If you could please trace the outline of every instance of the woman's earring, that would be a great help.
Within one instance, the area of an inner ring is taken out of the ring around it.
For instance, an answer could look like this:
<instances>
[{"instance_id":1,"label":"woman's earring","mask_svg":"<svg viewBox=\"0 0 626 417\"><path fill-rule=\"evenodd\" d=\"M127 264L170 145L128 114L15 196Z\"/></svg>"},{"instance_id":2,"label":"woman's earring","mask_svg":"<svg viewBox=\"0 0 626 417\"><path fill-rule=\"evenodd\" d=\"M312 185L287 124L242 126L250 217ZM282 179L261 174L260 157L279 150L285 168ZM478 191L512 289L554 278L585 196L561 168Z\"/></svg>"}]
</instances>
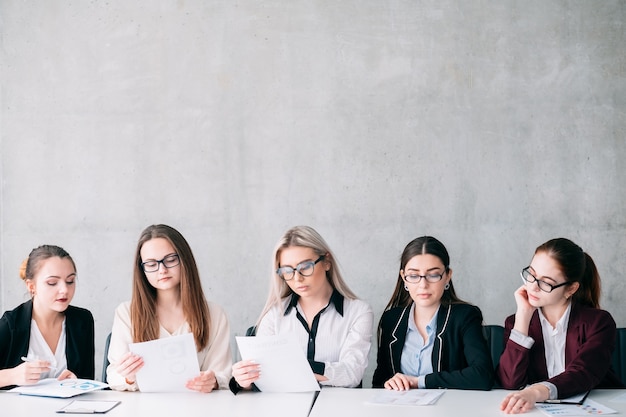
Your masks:
<instances>
[{"instance_id":1,"label":"woman's earring","mask_svg":"<svg viewBox=\"0 0 626 417\"><path fill-rule=\"evenodd\" d=\"M405 283L404 288L406 291L409 291L409 289L407 285Z\"/></svg>"},{"instance_id":2,"label":"woman's earring","mask_svg":"<svg viewBox=\"0 0 626 417\"><path fill-rule=\"evenodd\" d=\"M448 283L446 283L444 287L444 290L448 290L450 288L450 284Z\"/></svg>"}]
</instances>

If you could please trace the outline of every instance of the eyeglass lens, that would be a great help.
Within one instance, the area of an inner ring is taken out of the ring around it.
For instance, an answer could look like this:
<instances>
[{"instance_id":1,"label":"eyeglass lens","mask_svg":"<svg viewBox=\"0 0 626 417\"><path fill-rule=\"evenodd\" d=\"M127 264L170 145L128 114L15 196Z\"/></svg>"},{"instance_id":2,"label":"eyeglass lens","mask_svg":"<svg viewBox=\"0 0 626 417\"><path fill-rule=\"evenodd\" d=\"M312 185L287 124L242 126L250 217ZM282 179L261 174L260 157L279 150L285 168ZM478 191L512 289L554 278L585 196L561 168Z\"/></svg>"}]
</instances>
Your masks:
<instances>
[{"instance_id":1,"label":"eyeglass lens","mask_svg":"<svg viewBox=\"0 0 626 417\"><path fill-rule=\"evenodd\" d=\"M287 281L293 279L296 271L302 276L305 277L311 276L313 274L315 265L324 258L324 254L317 259L318 260L312 261L308 261L302 262L295 267L295 269L289 266L280 267L276 272L283 280Z\"/></svg>"},{"instance_id":2,"label":"eyeglass lens","mask_svg":"<svg viewBox=\"0 0 626 417\"><path fill-rule=\"evenodd\" d=\"M424 279L428 282L432 283L437 282L442 279L443 275L444 274L432 274L424 275L410 274L405 276L406 280L412 282L418 283L423 279Z\"/></svg>"},{"instance_id":3,"label":"eyeglass lens","mask_svg":"<svg viewBox=\"0 0 626 417\"><path fill-rule=\"evenodd\" d=\"M538 279L526 268L524 268L521 273L523 281L531 284L536 282L540 289L545 292L550 292L556 287L542 280Z\"/></svg>"},{"instance_id":4,"label":"eyeglass lens","mask_svg":"<svg viewBox=\"0 0 626 417\"><path fill-rule=\"evenodd\" d=\"M150 260L142 263L143 268L145 272L155 272L159 270L160 264L163 264L165 268L171 268L179 264L179 256L176 254L171 254L160 260Z\"/></svg>"}]
</instances>

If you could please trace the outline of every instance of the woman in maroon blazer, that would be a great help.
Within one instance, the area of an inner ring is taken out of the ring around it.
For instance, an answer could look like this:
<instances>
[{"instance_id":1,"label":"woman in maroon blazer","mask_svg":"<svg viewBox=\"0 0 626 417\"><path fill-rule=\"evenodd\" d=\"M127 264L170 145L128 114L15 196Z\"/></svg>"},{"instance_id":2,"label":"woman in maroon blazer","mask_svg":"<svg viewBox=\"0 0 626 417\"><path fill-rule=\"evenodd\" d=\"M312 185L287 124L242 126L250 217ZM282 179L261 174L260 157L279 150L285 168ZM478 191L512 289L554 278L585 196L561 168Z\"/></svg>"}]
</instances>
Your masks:
<instances>
[{"instance_id":1,"label":"woman in maroon blazer","mask_svg":"<svg viewBox=\"0 0 626 417\"><path fill-rule=\"evenodd\" d=\"M600 280L596 267L591 257L572 241L559 237L543 244L537 248L530 265L522 270L523 285L515 291L516 313L505 320L505 347L497 369L497 375L504 389L522 389L506 396L501 404L501 410L508 414L523 413L533 408L536 402L565 398L586 392L596 387L622 387L621 383L610 366L616 335L616 324L609 313L599 308Z\"/></svg>"}]
</instances>

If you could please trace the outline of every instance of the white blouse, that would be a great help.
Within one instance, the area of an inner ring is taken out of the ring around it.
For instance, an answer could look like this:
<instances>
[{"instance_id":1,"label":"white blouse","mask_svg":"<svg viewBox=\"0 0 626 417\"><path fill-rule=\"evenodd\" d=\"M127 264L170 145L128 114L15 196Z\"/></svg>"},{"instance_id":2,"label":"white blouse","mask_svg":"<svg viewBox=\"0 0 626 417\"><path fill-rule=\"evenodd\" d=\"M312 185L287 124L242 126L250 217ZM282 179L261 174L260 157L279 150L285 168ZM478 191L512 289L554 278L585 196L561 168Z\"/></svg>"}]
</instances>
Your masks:
<instances>
[{"instance_id":1,"label":"white blouse","mask_svg":"<svg viewBox=\"0 0 626 417\"><path fill-rule=\"evenodd\" d=\"M31 327L28 352L27 357L30 358L48 361L51 365L50 371L42 373L40 379L49 378L56 378L67 368L66 349L66 323L64 318L62 325L61 334L55 352L52 351L43 336L35 320L31 320Z\"/></svg>"},{"instance_id":2,"label":"white blouse","mask_svg":"<svg viewBox=\"0 0 626 417\"><path fill-rule=\"evenodd\" d=\"M336 305L332 300L336 297L331 297L331 301L326 309L320 315L314 342L315 348L314 362L324 362L324 371L323 376L329 379L319 383L323 385L343 387L354 387L360 384L367 365L371 343L373 319L373 312L370 306L362 300L344 298L337 293L342 300L341 306ZM297 317L297 312L304 316L299 303L293 304L292 297L286 297L279 306L272 308L262 319L257 330L256 335L270 335L295 334L306 356L310 334ZM343 310L341 314L338 310Z\"/></svg>"},{"instance_id":3,"label":"white blouse","mask_svg":"<svg viewBox=\"0 0 626 417\"><path fill-rule=\"evenodd\" d=\"M231 376L232 358L230 343L230 327L224 310L216 304L209 302L210 321L210 331L208 345L196 354L201 371L213 370L220 389L228 387L228 382ZM116 310L112 328L112 332L108 355L110 364L107 368L107 382L112 389L123 391L123 390L136 391L140 389L136 382L131 385L127 384L124 377L119 374L115 370L120 359L129 349L128 344L133 343L130 316L130 300L118 306ZM186 322L173 333L170 333L161 325L159 338L163 338L190 333L190 326Z\"/></svg>"}]
</instances>

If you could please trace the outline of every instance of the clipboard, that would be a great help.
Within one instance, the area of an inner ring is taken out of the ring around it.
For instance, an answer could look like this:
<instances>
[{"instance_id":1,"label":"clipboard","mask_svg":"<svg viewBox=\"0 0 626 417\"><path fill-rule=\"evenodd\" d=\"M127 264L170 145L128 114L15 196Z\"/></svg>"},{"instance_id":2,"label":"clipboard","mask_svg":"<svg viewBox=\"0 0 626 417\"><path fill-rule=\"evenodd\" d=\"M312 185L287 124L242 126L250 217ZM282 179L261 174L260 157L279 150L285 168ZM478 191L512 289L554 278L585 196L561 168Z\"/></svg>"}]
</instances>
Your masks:
<instances>
[{"instance_id":1,"label":"clipboard","mask_svg":"<svg viewBox=\"0 0 626 417\"><path fill-rule=\"evenodd\" d=\"M102 414L106 413L118 405L122 401L117 401L81 400L74 400L55 412L57 413L74 414Z\"/></svg>"},{"instance_id":2,"label":"clipboard","mask_svg":"<svg viewBox=\"0 0 626 417\"><path fill-rule=\"evenodd\" d=\"M588 391L577 395L566 398L550 400L545 400L544 403L553 404L569 404L578 405L582 404L587 397L590 391Z\"/></svg>"}]
</instances>

